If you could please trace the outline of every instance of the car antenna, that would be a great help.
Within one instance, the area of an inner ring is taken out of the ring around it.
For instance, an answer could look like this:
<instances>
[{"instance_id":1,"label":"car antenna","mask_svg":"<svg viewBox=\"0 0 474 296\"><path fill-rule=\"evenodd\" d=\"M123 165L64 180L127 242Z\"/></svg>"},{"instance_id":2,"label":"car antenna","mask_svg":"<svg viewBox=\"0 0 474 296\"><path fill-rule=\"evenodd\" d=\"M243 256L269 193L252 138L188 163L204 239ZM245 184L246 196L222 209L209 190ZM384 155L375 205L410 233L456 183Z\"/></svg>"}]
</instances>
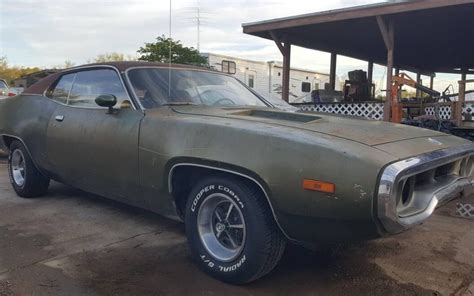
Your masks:
<instances>
[{"instance_id":1,"label":"car antenna","mask_svg":"<svg viewBox=\"0 0 474 296\"><path fill-rule=\"evenodd\" d=\"M169 78L168 85L168 100L170 100L171 96L171 69L172 49L172 38L171 40L172 32L172 0L170 0L169 3L169 52L168 71L169 69L168 78Z\"/></svg>"}]
</instances>

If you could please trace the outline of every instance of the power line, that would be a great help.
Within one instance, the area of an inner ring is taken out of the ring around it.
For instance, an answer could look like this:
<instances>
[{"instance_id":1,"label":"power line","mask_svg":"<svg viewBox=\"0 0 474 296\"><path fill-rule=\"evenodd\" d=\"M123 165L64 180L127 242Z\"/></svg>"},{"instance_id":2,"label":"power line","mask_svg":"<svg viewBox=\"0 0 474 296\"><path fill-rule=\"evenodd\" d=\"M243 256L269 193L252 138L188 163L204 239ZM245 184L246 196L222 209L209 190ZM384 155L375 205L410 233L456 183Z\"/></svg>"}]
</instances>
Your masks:
<instances>
[{"instance_id":1,"label":"power line","mask_svg":"<svg viewBox=\"0 0 474 296\"><path fill-rule=\"evenodd\" d=\"M201 19L200 10L200 2L201 1L197 0L197 33L197 50L199 53L200 49L200 23Z\"/></svg>"},{"instance_id":2,"label":"power line","mask_svg":"<svg viewBox=\"0 0 474 296\"><path fill-rule=\"evenodd\" d=\"M171 69L172 49L172 5L172 0L170 0L169 3L169 69L168 74L169 78L168 89L168 99L172 98L171 97Z\"/></svg>"}]
</instances>

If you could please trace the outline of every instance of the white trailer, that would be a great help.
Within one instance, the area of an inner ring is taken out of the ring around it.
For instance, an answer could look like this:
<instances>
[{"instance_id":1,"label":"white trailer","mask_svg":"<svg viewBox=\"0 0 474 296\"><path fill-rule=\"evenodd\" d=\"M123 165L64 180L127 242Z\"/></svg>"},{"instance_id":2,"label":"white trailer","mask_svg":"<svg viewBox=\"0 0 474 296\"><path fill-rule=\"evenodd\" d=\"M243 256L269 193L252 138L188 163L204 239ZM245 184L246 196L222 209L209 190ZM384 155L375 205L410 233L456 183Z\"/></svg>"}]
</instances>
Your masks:
<instances>
[{"instance_id":1,"label":"white trailer","mask_svg":"<svg viewBox=\"0 0 474 296\"><path fill-rule=\"evenodd\" d=\"M209 65L212 69L233 75L260 94L265 97L281 98L282 84L282 72L283 68L281 62L273 61L263 62L210 53L201 54L208 59ZM324 89L325 84L329 82L329 74L305 69L291 68L290 73L290 103L298 98L309 94L313 90L320 89Z\"/></svg>"}]
</instances>

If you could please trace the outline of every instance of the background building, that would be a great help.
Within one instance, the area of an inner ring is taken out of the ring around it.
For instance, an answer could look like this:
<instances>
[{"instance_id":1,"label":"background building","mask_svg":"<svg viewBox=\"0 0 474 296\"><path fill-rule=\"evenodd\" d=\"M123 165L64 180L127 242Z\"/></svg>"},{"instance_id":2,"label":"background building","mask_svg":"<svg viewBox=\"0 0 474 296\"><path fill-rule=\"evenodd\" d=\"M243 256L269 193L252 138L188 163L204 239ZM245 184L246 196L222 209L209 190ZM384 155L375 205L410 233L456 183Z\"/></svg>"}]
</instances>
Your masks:
<instances>
[{"instance_id":1,"label":"background building","mask_svg":"<svg viewBox=\"0 0 474 296\"><path fill-rule=\"evenodd\" d=\"M270 96L276 98L281 98L282 86L282 63L275 61L256 61L216 54L210 53L203 53L202 55L208 58L209 65L212 69L229 74L233 75L260 94L265 97ZM329 83L329 74L307 69L291 68L290 73L290 102L294 101L298 98L309 94L312 90L319 89L324 89L325 84Z\"/></svg>"}]
</instances>

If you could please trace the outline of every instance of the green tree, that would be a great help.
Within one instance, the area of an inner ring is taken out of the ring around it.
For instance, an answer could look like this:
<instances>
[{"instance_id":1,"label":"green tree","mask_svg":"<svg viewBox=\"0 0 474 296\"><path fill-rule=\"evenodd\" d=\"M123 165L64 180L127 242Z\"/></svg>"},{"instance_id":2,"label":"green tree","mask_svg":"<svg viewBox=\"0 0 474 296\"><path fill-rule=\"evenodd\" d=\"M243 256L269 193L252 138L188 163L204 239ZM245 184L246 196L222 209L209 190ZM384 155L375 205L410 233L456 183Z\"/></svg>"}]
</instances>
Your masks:
<instances>
[{"instance_id":1,"label":"green tree","mask_svg":"<svg viewBox=\"0 0 474 296\"><path fill-rule=\"evenodd\" d=\"M67 60L66 60L63 65L63 69L65 69L70 68L75 66L75 63L71 62L73 61Z\"/></svg>"},{"instance_id":2,"label":"green tree","mask_svg":"<svg viewBox=\"0 0 474 296\"><path fill-rule=\"evenodd\" d=\"M93 60L93 62L100 63L104 62L123 61L131 61L136 59L130 55L126 55L122 53L115 52L111 52L109 53L101 54L96 56Z\"/></svg>"},{"instance_id":3,"label":"green tree","mask_svg":"<svg viewBox=\"0 0 474 296\"><path fill-rule=\"evenodd\" d=\"M74 64L73 62L69 60L65 60L63 63L63 64L56 65L52 66L52 69L66 69L71 68L75 66L75 62Z\"/></svg>"},{"instance_id":4,"label":"green tree","mask_svg":"<svg viewBox=\"0 0 474 296\"><path fill-rule=\"evenodd\" d=\"M8 64L8 61L6 57L0 57L0 78L5 80L10 84L16 79L34 72L40 71L41 70L37 67L27 67L13 66Z\"/></svg>"},{"instance_id":5,"label":"green tree","mask_svg":"<svg viewBox=\"0 0 474 296\"><path fill-rule=\"evenodd\" d=\"M171 47L171 62L178 64L188 64L202 66L207 66L208 62L206 58L200 55L198 51L192 47L187 47L183 46L179 40L175 41L171 38L167 38L164 35L157 37L156 42L151 43L147 43L137 51L140 55L139 60L158 62L169 63L170 51Z\"/></svg>"}]
</instances>

